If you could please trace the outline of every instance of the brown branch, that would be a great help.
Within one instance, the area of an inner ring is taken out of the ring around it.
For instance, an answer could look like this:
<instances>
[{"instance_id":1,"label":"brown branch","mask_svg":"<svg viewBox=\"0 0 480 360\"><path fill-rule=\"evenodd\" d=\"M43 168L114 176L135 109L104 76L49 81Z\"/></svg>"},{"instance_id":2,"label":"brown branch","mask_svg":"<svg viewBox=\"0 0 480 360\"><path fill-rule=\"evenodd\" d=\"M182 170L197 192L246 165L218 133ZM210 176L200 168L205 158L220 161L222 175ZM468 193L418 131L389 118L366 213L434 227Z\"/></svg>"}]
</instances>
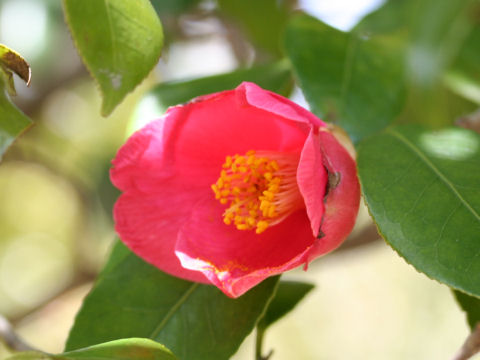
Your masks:
<instances>
[{"instance_id":1,"label":"brown branch","mask_svg":"<svg viewBox=\"0 0 480 360\"><path fill-rule=\"evenodd\" d=\"M480 323L477 323L475 328L465 341L462 347L452 360L465 360L469 359L476 354L480 352Z\"/></svg>"},{"instance_id":2,"label":"brown branch","mask_svg":"<svg viewBox=\"0 0 480 360\"><path fill-rule=\"evenodd\" d=\"M365 245L379 240L383 238L378 233L376 225L372 223L363 228L360 232L355 235L349 237L340 248L335 251L350 250L362 245Z\"/></svg>"},{"instance_id":3,"label":"brown branch","mask_svg":"<svg viewBox=\"0 0 480 360\"><path fill-rule=\"evenodd\" d=\"M9 349L13 351L35 351L36 349L27 344L21 339L15 333L12 326L8 320L4 316L0 315L0 338Z\"/></svg>"},{"instance_id":4,"label":"brown branch","mask_svg":"<svg viewBox=\"0 0 480 360\"><path fill-rule=\"evenodd\" d=\"M16 325L29 316L50 303L54 301L58 298L62 296L66 293L83 285L93 282L96 278L96 274L85 272L78 272L74 279L49 297L33 308L27 310L21 313L18 313L11 317L11 322Z\"/></svg>"}]
</instances>

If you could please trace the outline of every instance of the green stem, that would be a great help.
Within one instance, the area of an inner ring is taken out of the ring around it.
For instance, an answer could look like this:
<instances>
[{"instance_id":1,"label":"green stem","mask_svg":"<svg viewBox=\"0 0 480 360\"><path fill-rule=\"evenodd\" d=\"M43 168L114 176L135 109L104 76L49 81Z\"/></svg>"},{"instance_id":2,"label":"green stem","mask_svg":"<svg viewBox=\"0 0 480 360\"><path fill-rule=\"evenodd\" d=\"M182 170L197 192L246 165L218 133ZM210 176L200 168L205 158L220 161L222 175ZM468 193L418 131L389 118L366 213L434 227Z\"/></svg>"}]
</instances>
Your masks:
<instances>
[{"instance_id":1,"label":"green stem","mask_svg":"<svg viewBox=\"0 0 480 360\"><path fill-rule=\"evenodd\" d=\"M274 351L270 351L266 356L264 356L262 354L263 341L265 333L265 329L264 327L259 325L256 330L255 351L255 360L268 360L271 356L273 352Z\"/></svg>"}]
</instances>

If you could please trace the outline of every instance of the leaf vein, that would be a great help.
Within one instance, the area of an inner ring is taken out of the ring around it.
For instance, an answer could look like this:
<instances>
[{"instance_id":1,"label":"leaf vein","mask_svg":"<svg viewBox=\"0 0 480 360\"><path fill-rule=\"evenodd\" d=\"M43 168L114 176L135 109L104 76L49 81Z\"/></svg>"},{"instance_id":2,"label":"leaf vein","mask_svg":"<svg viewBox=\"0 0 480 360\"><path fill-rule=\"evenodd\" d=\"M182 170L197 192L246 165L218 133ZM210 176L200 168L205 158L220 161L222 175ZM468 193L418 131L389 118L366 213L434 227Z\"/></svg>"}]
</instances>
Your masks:
<instances>
[{"instance_id":1,"label":"leaf vein","mask_svg":"<svg viewBox=\"0 0 480 360\"><path fill-rule=\"evenodd\" d=\"M117 69L117 60L116 41L113 26L111 19L110 12L111 11L109 7L108 0L105 0L104 2L106 13L107 21L109 26L112 49L112 54L113 58L112 59L114 68Z\"/></svg>"},{"instance_id":2,"label":"leaf vein","mask_svg":"<svg viewBox=\"0 0 480 360\"><path fill-rule=\"evenodd\" d=\"M402 142L415 154L432 170L435 174L454 194L461 202L471 213L479 222L480 220L480 216L475 210L455 187L455 186L430 160L422 151L406 138L401 134L391 129L387 130L387 131Z\"/></svg>"},{"instance_id":3,"label":"leaf vein","mask_svg":"<svg viewBox=\"0 0 480 360\"><path fill-rule=\"evenodd\" d=\"M193 283L172 307L159 324L154 330L151 334L150 337L151 339L155 339L166 325L170 319L175 313L186 301L193 292L198 288L199 284L197 283Z\"/></svg>"}]
</instances>

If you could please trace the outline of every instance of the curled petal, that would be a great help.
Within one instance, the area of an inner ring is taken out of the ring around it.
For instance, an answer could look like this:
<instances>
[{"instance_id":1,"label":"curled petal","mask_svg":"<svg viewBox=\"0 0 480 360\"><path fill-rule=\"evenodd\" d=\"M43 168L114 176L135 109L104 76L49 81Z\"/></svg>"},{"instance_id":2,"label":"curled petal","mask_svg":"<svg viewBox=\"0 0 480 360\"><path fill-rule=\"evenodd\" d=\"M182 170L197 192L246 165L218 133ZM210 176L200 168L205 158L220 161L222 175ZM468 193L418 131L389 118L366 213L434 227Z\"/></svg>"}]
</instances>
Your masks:
<instances>
[{"instance_id":1,"label":"curled petal","mask_svg":"<svg viewBox=\"0 0 480 360\"><path fill-rule=\"evenodd\" d=\"M249 105L253 106L271 113L275 115L301 123L305 123L320 127L326 126L326 124L310 112L286 98L272 92L264 90L254 83L244 82L236 89L240 90L244 90L246 99Z\"/></svg>"},{"instance_id":2,"label":"curled petal","mask_svg":"<svg viewBox=\"0 0 480 360\"><path fill-rule=\"evenodd\" d=\"M327 173L323 164L319 134L311 131L305 142L301 155L297 173L297 180L299 188L304 200L312 231L314 237L318 237L324 214L324 199L326 187L328 179Z\"/></svg>"},{"instance_id":3,"label":"curled petal","mask_svg":"<svg viewBox=\"0 0 480 360\"><path fill-rule=\"evenodd\" d=\"M176 256L174 250L179 229L189 216L183 207L178 206L182 201L181 197L162 194L162 203L153 196L139 193L128 193L120 196L115 205L114 210L115 230L121 237L122 241L136 254L148 262L168 273L188 280L209 283L202 273L184 268ZM163 202L167 202L170 199L170 204L167 208Z\"/></svg>"},{"instance_id":4,"label":"curled petal","mask_svg":"<svg viewBox=\"0 0 480 360\"><path fill-rule=\"evenodd\" d=\"M215 199L205 199L194 208L190 219L181 227L176 248L176 253L182 264L186 268L204 273L207 278L230 297L237 297L267 277L278 274L298 266L304 262L304 256L309 250L315 240L311 233L308 218L304 210L297 211L281 223L271 227L259 235L252 231L239 231L233 227L224 224L222 220L223 209L217 205Z\"/></svg>"},{"instance_id":5,"label":"curled petal","mask_svg":"<svg viewBox=\"0 0 480 360\"><path fill-rule=\"evenodd\" d=\"M328 192L325 199L325 212L321 228L323 235L309 255L311 259L331 251L338 247L345 239L353 228L358 211L360 199L360 186L358 181L355 162L346 150L329 131L321 131L319 134L324 164L330 176L330 182Z\"/></svg>"}]
</instances>

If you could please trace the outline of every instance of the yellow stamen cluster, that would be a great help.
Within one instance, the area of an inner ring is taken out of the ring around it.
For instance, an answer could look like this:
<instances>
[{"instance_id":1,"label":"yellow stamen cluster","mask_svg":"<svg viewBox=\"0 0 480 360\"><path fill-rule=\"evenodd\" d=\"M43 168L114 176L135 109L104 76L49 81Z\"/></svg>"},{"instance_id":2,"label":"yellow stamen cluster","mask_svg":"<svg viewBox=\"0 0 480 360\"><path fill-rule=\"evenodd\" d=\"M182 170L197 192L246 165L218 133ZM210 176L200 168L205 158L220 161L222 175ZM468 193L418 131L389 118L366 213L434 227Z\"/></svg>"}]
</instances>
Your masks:
<instances>
[{"instance_id":1,"label":"yellow stamen cluster","mask_svg":"<svg viewBox=\"0 0 480 360\"><path fill-rule=\"evenodd\" d=\"M252 150L243 155L227 156L219 177L216 183L211 186L219 203L229 205L222 216L226 225L234 224L238 230L255 230L258 235L269 227L278 223L298 208L302 201L296 181L296 174L298 163L298 155L267 152L256 152Z\"/></svg>"}]
</instances>

